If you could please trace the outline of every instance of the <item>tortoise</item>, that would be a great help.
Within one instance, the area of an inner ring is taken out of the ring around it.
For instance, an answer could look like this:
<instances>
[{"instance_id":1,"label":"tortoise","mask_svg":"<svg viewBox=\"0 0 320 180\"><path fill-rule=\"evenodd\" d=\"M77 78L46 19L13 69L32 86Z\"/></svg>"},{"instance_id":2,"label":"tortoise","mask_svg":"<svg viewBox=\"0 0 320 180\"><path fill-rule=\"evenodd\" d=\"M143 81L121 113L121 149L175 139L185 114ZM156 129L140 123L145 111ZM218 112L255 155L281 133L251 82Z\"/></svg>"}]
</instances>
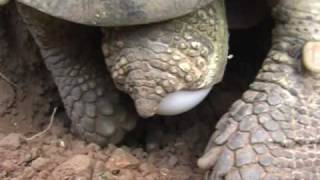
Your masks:
<instances>
[{"instance_id":1,"label":"tortoise","mask_svg":"<svg viewBox=\"0 0 320 180\"><path fill-rule=\"evenodd\" d=\"M118 93L112 85L111 78L117 88L129 94L134 101L138 114L143 117L150 117L156 114L173 115L187 111L199 103L216 83L221 81L227 60L228 44L228 36L224 0L157 0L153 1L119 0L64 1L60 0L45 1L37 0L17 0L20 12L40 49L44 60L57 85L68 114L73 123L73 131L85 139L102 145L120 142L125 132L134 128L135 120L126 105L128 101L121 101ZM230 109L219 121L205 151L204 156L199 159L198 166L207 170L205 178L210 180L223 179L320 179L317 169L320 161L317 145L319 141L319 108L320 104L319 81L320 25L320 2L316 0L301 0L240 1L235 4L246 1L246 5L266 3L271 5L275 22L271 49L255 80L241 98L232 105ZM92 29L81 24L101 27L103 36L101 43L96 43L91 40L89 34L93 33ZM99 48L97 44L102 44L102 50L106 64L100 64L93 59L99 58ZM109 71L110 77L103 67L106 65Z\"/></svg>"},{"instance_id":2,"label":"tortoise","mask_svg":"<svg viewBox=\"0 0 320 180\"><path fill-rule=\"evenodd\" d=\"M221 80L227 60L228 33L225 16L224 1L192 0L186 4L181 1L171 1L163 2L167 7L155 6L161 2L153 1L151 6L150 1L90 1L90 5L84 1L23 1L17 1L18 10L40 50L42 56L47 67L51 73L56 84L67 113L72 122L72 131L87 141L95 142L101 145L120 142L127 131L133 130L137 118L135 112L130 110L130 102L123 99L117 89L127 93L133 100L138 113L142 117L147 118L156 114L171 115L185 112L201 102L209 92L212 86ZM91 38L100 34L92 26L100 27L101 38ZM112 14L112 18L106 13L108 8ZM98 61L103 55L105 63ZM165 12L170 9L170 13L154 13L157 12ZM86 15L78 16L79 11ZM100 43L92 39L101 39ZM151 23L146 25L140 25L143 23ZM177 8L176 12L171 8Z\"/></svg>"}]
</instances>

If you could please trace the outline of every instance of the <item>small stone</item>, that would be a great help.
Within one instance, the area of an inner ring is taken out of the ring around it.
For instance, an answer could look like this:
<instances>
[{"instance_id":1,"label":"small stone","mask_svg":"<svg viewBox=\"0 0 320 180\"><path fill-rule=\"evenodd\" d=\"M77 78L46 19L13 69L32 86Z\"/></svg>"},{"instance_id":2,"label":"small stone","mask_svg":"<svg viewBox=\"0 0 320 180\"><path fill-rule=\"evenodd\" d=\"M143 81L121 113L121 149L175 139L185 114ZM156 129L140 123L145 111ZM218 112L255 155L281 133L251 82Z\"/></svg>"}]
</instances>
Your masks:
<instances>
[{"instance_id":1,"label":"small stone","mask_svg":"<svg viewBox=\"0 0 320 180\"><path fill-rule=\"evenodd\" d=\"M88 177L88 179L91 175L92 169L92 160L89 156L85 155L76 155L74 156L57 167L56 167L52 173L52 177L57 180L64 179L64 177L74 177L79 176Z\"/></svg>"},{"instance_id":2,"label":"small stone","mask_svg":"<svg viewBox=\"0 0 320 180\"><path fill-rule=\"evenodd\" d=\"M174 167L178 162L178 158L174 155L171 155L168 160L168 164L170 167Z\"/></svg>"},{"instance_id":3,"label":"small stone","mask_svg":"<svg viewBox=\"0 0 320 180\"><path fill-rule=\"evenodd\" d=\"M18 169L18 166L14 160L2 160L4 161L0 162L1 171L10 172L15 170Z\"/></svg>"},{"instance_id":4,"label":"small stone","mask_svg":"<svg viewBox=\"0 0 320 180\"><path fill-rule=\"evenodd\" d=\"M146 163L142 163L139 167L140 172L144 175L151 173L155 171L156 171L156 167L152 164Z\"/></svg>"},{"instance_id":5,"label":"small stone","mask_svg":"<svg viewBox=\"0 0 320 180\"><path fill-rule=\"evenodd\" d=\"M124 150L120 148L116 148L118 149L114 150L110 157L106 163L105 166L108 170L112 170L126 168L136 168L139 166L140 162L137 158L132 155Z\"/></svg>"},{"instance_id":6,"label":"small stone","mask_svg":"<svg viewBox=\"0 0 320 180\"><path fill-rule=\"evenodd\" d=\"M41 157L38 158L33 161L32 162L31 167L35 169L36 170L40 170L46 166L50 161L49 159Z\"/></svg>"},{"instance_id":7,"label":"small stone","mask_svg":"<svg viewBox=\"0 0 320 180\"><path fill-rule=\"evenodd\" d=\"M21 135L16 133L12 133L8 135L0 140L0 147L3 147L11 149L18 149L21 145L22 142Z\"/></svg>"}]
</instances>

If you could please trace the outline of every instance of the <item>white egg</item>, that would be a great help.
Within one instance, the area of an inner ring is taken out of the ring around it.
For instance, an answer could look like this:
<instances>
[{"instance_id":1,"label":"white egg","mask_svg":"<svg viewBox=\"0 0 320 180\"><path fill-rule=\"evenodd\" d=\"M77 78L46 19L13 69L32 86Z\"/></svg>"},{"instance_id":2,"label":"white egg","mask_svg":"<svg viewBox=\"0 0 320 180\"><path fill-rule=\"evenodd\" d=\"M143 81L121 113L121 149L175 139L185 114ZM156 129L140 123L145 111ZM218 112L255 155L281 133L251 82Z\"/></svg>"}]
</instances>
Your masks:
<instances>
[{"instance_id":1,"label":"white egg","mask_svg":"<svg viewBox=\"0 0 320 180\"><path fill-rule=\"evenodd\" d=\"M157 114L160 115L171 116L180 114L190 110L202 102L209 93L212 88L212 87L208 88L195 91L180 91L169 94L163 99L162 100L158 109Z\"/></svg>"}]
</instances>

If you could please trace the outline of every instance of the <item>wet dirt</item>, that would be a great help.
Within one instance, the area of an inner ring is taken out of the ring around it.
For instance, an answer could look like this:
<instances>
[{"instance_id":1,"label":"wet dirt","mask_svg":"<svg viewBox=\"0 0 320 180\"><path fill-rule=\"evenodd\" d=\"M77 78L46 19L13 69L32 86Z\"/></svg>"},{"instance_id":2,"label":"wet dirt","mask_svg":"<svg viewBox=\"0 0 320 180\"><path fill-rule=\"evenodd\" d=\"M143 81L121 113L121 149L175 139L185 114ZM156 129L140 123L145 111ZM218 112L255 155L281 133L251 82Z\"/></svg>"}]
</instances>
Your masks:
<instances>
[{"instance_id":1,"label":"wet dirt","mask_svg":"<svg viewBox=\"0 0 320 180\"><path fill-rule=\"evenodd\" d=\"M261 62L254 59L262 59L267 49L265 44L259 45L253 43L239 50L245 34L251 37L253 31L261 31L262 27L248 31L236 31L232 37L231 51L236 57L230 60L224 81L216 86L206 101L194 110L185 114L174 117L156 117L145 120L140 120L135 130L129 134L121 144L104 147L85 142L71 134L69 127L70 123L64 112L60 99L49 73L41 61L39 54L30 36L20 23L19 18L11 18L7 23L7 33L9 53L0 60L0 72L14 84L10 84L4 78L0 78L0 179L7 180L42 180L47 179L62 180L85 180L89 179L100 180L200 180L204 172L196 167L196 160L201 155L219 117L226 111L232 102L238 98L252 80ZM48 127L54 107L59 108L53 119L53 124L41 137L29 138ZM256 33L258 37L267 34Z\"/></svg>"}]
</instances>

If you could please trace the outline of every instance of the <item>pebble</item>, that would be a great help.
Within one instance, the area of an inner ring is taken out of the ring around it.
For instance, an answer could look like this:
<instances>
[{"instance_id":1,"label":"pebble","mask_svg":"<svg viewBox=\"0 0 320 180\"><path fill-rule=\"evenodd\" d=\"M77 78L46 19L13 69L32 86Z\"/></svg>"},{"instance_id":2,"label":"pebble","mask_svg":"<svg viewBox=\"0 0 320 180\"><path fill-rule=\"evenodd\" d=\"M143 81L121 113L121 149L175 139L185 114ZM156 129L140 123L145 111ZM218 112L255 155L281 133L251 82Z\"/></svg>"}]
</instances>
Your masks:
<instances>
[{"instance_id":1,"label":"pebble","mask_svg":"<svg viewBox=\"0 0 320 180\"><path fill-rule=\"evenodd\" d=\"M120 148L115 149L108 160L105 165L106 169L111 170L127 168L136 168L139 166L140 162L137 158L132 155L124 150Z\"/></svg>"},{"instance_id":2,"label":"pebble","mask_svg":"<svg viewBox=\"0 0 320 180\"><path fill-rule=\"evenodd\" d=\"M90 177L90 175L92 171L92 160L89 156L85 155L76 155L74 156L57 167L55 169L52 173L52 177L53 177L58 180L59 179L63 179L63 177L74 177L79 176L86 177Z\"/></svg>"},{"instance_id":3,"label":"pebble","mask_svg":"<svg viewBox=\"0 0 320 180\"><path fill-rule=\"evenodd\" d=\"M0 147L2 147L12 149L18 149L21 145L22 142L21 135L16 133L12 133L8 135L0 140Z\"/></svg>"}]
</instances>

